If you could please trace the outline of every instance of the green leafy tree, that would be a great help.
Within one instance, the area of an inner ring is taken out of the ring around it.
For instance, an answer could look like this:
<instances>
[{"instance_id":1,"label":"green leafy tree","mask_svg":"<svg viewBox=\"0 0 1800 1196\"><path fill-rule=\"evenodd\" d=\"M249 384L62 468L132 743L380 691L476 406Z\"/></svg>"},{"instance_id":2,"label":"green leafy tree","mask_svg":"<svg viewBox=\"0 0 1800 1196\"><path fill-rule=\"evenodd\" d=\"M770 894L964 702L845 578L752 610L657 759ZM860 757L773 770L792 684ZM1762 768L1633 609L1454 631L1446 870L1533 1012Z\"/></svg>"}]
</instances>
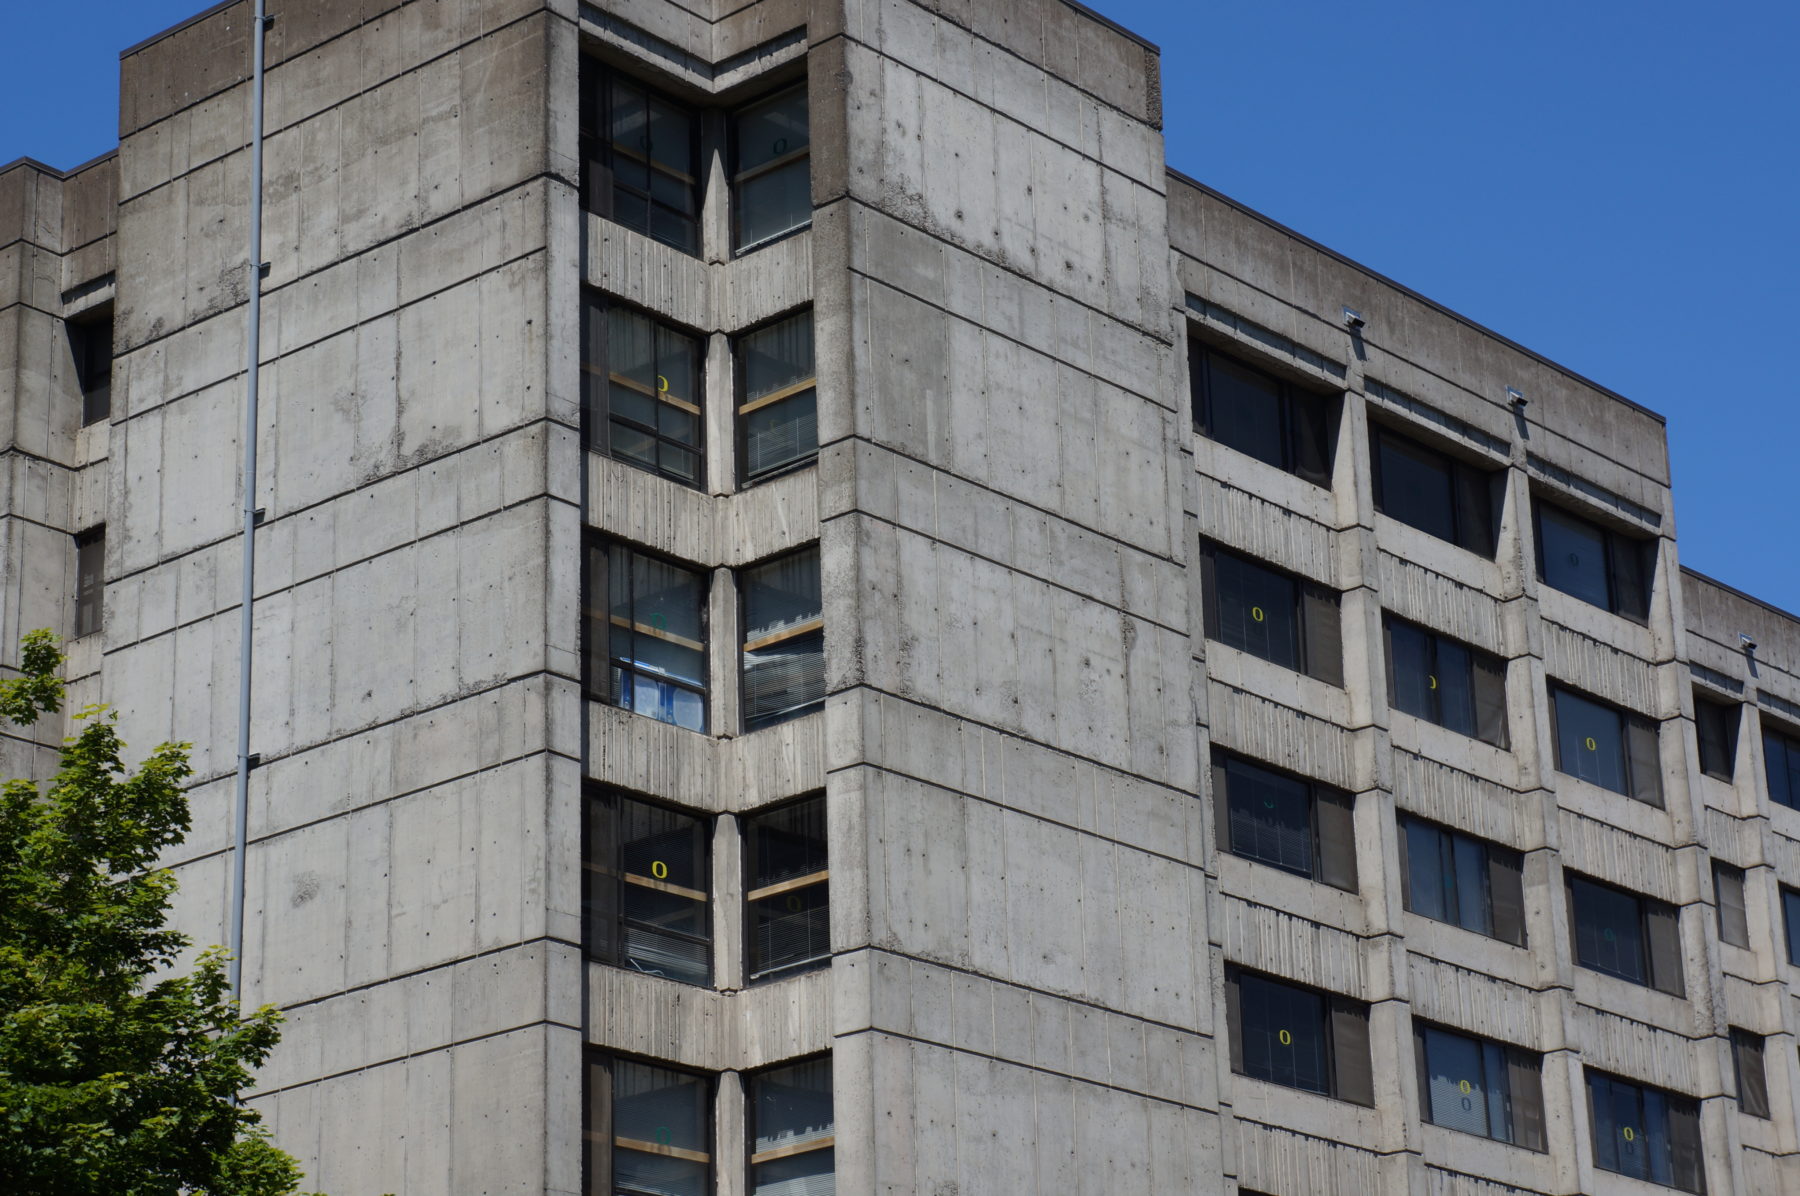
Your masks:
<instances>
[{"instance_id":1,"label":"green leafy tree","mask_svg":"<svg viewBox=\"0 0 1800 1196\"><path fill-rule=\"evenodd\" d=\"M190 776L189 744L160 745L133 775L126 771L112 714L98 706L77 713L81 731L63 744L59 771L46 786L15 779L0 788L0 1192L53 1196L282 1196L295 1191L301 1174L294 1160L271 1144L257 1114L236 1099L279 1038L279 1013L268 1006L241 1020L229 995L224 952L204 952L189 975L169 971L190 940L165 926L175 878L154 864L190 827L183 782ZM0 681L0 716L22 727L62 708L61 654L50 632L33 632L24 639L21 676Z\"/></svg>"}]
</instances>

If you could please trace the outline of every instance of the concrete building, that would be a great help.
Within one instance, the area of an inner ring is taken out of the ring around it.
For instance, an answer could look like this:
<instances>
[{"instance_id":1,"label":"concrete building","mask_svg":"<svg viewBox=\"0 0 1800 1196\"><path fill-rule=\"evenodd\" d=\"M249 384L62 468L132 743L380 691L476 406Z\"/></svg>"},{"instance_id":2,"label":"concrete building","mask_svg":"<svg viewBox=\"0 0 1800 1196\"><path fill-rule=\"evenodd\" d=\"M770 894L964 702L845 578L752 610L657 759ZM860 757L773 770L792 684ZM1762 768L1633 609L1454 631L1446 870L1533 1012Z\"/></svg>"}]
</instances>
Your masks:
<instances>
[{"instance_id":1,"label":"concrete building","mask_svg":"<svg viewBox=\"0 0 1800 1196\"><path fill-rule=\"evenodd\" d=\"M333 1196L506 1193L1343 1194L1800 1193L1800 628L1792 617L1679 566L1663 423L1657 416L1168 169L1156 48L1066 0L273 0L267 134L246 1000L284 1008L288 1032L253 1101ZM182 926L208 944L228 925L237 683L252 7L236 0L123 53L119 150L67 173L25 160L0 169L1 644L38 625L66 634L78 699L113 702L130 743L195 742L194 832L176 860ZM56 730L0 741L8 776L43 769Z\"/></svg>"}]
</instances>

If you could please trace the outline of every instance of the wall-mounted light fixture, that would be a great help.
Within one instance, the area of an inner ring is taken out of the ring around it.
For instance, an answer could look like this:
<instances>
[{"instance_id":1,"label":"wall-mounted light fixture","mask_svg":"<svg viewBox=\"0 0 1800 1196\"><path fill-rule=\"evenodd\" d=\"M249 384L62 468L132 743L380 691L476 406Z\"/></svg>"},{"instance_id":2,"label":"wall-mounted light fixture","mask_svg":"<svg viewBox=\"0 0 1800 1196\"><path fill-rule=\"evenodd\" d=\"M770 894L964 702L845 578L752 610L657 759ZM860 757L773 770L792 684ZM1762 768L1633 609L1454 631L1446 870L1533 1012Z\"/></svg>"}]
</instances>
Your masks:
<instances>
[{"instance_id":1,"label":"wall-mounted light fixture","mask_svg":"<svg viewBox=\"0 0 1800 1196\"><path fill-rule=\"evenodd\" d=\"M1366 321L1362 314L1348 306L1342 306L1343 320L1346 326L1353 330L1359 330L1365 326Z\"/></svg>"}]
</instances>

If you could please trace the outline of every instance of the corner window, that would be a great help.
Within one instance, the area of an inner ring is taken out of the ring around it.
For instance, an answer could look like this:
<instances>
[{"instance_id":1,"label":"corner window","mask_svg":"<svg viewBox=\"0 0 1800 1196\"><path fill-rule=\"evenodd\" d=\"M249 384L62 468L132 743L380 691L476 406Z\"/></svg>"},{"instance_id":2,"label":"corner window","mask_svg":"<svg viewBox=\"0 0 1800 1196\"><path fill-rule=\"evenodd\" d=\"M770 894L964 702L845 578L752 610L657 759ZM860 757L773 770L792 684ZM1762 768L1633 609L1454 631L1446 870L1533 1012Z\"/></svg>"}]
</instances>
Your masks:
<instances>
[{"instance_id":1,"label":"corner window","mask_svg":"<svg viewBox=\"0 0 1800 1196\"><path fill-rule=\"evenodd\" d=\"M1800 740L1776 730L1764 723L1763 740L1766 776L1771 799L1778 804L1793 808L1800 808Z\"/></svg>"},{"instance_id":2,"label":"corner window","mask_svg":"<svg viewBox=\"0 0 1800 1196\"><path fill-rule=\"evenodd\" d=\"M585 929L590 957L635 971L701 986L712 982L710 821L602 789L589 795L588 842L584 855Z\"/></svg>"},{"instance_id":3,"label":"corner window","mask_svg":"<svg viewBox=\"0 0 1800 1196\"><path fill-rule=\"evenodd\" d=\"M789 974L830 963L829 888L825 798L821 795L745 818L746 850L745 878L749 949L748 972L752 982Z\"/></svg>"},{"instance_id":4,"label":"corner window","mask_svg":"<svg viewBox=\"0 0 1800 1196\"><path fill-rule=\"evenodd\" d=\"M835 1135L831 1059L822 1057L763 1072L749 1078L751 1196L831 1196L835 1191L834 1155Z\"/></svg>"},{"instance_id":5,"label":"corner window","mask_svg":"<svg viewBox=\"0 0 1800 1196\"><path fill-rule=\"evenodd\" d=\"M1553 682L1550 686L1551 711L1555 737L1555 765L1557 770L1654 806L1663 805L1656 724L1640 716L1577 693Z\"/></svg>"},{"instance_id":6,"label":"corner window","mask_svg":"<svg viewBox=\"0 0 1800 1196\"><path fill-rule=\"evenodd\" d=\"M1204 619L1207 638L1341 687L1343 683L1339 596L1335 592L1224 549L1202 543L1201 554Z\"/></svg>"},{"instance_id":7,"label":"corner window","mask_svg":"<svg viewBox=\"0 0 1800 1196\"><path fill-rule=\"evenodd\" d=\"M803 84L739 109L731 121L733 221L733 248L741 252L808 225L812 220L807 93Z\"/></svg>"},{"instance_id":8,"label":"corner window","mask_svg":"<svg viewBox=\"0 0 1800 1196\"><path fill-rule=\"evenodd\" d=\"M1214 804L1219 844L1222 850L1348 891L1356 891L1357 883L1352 795L1334 788L1273 770L1221 751L1213 759Z\"/></svg>"},{"instance_id":9,"label":"corner window","mask_svg":"<svg viewBox=\"0 0 1800 1196\"><path fill-rule=\"evenodd\" d=\"M1699 760L1703 772L1722 780L1729 781L1733 779L1740 718L1740 705L1708 699L1695 690L1695 720Z\"/></svg>"},{"instance_id":10,"label":"corner window","mask_svg":"<svg viewBox=\"0 0 1800 1196\"><path fill-rule=\"evenodd\" d=\"M739 337L736 342L740 476L749 483L808 462L816 457L818 446L813 320L810 309Z\"/></svg>"},{"instance_id":11,"label":"corner window","mask_svg":"<svg viewBox=\"0 0 1800 1196\"><path fill-rule=\"evenodd\" d=\"M1599 607L1641 623L1647 622L1651 582L1655 559L1655 541L1639 539L1611 531L1552 504L1540 501L1536 505L1539 578L1546 584Z\"/></svg>"},{"instance_id":12,"label":"corner window","mask_svg":"<svg viewBox=\"0 0 1800 1196\"><path fill-rule=\"evenodd\" d=\"M595 1054L589 1060L587 1125L589 1193L608 1196L703 1196L712 1191L713 1083L710 1077L658 1065Z\"/></svg>"},{"instance_id":13,"label":"corner window","mask_svg":"<svg viewBox=\"0 0 1800 1196\"><path fill-rule=\"evenodd\" d=\"M1379 425L1372 425L1373 494L1377 509L1397 520L1490 559L1496 548L1498 500L1505 471L1477 468Z\"/></svg>"},{"instance_id":14,"label":"corner window","mask_svg":"<svg viewBox=\"0 0 1800 1196\"><path fill-rule=\"evenodd\" d=\"M1423 1118L1434 1125L1510 1143L1539 1152L1546 1150L1540 1056L1499 1043L1414 1022L1415 1044Z\"/></svg>"},{"instance_id":15,"label":"corner window","mask_svg":"<svg viewBox=\"0 0 1800 1196\"><path fill-rule=\"evenodd\" d=\"M1403 903L1409 911L1516 945L1525 945L1521 853L1405 814L1398 819Z\"/></svg>"},{"instance_id":16,"label":"corner window","mask_svg":"<svg viewBox=\"0 0 1800 1196\"><path fill-rule=\"evenodd\" d=\"M66 322L65 328L72 354L76 380L82 394L82 427L106 420L110 414L110 386L114 324L110 310L98 315L89 315Z\"/></svg>"},{"instance_id":17,"label":"corner window","mask_svg":"<svg viewBox=\"0 0 1800 1196\"><path fill-rule=\"evenodd\" d=\"M1780 890L1782 904L1787 951L1790 964L1800 965L1800 891L1784 886Z\"/></svg>"},{"instance_id":18,"label":"corner window","mask_svg":"<svg viewBox=\"0 0 1800 1196\"><path fill-rule=\"evenodd\" d=\"M825 688L819 554L816 547L744 570L740 576L743 593L743 725L748 732L822 709Z\"/></svg>"},{"instance_id":19,"label":"corner window","mask_svg":"<svg viewBox=\"0 0 1800 1196\"><path fill-rule=\"evenodd\" d=\"M1746 948L1749 944L1746 902L1746 878L1744 870L1716 859L1712 865L1717 913L1718 931L1721 942Z\"/></svg>"},{"instance_id":20,"label":"corner window","mask_svg":"<svg viewBox=\"0 0 1800 1196\"><path fill-rule=\"evenodd\" d=\"M1691 1098L1589 1070L1586 1074L1595 1163L1600 1169L1694 1193L1705 1192L1698 1103Z\"/></svg>"},{"instance_id":21,"label":"corner window","mask_svg":"<svg viewBox=\"0 0 1800 1196\"><path fill-rule=\"evenodd\" d=\"M1505 687L1506 663L1494 655L1389 615L1383 617L1390 697L1396 709L1505 749L1508 744Z\"/></svg>"},{"instance_id":22,"label":"corner window","mask_svg":"<svg viewBox=\"0 0 1800 1196\"><path fill-rule=\"evenodd\" d=\"M689 254L700 253L699 123L696 112L584 56L580 67L581 109L580 143L583 205L588 212L602 216Z\"/></svg>"},{"instance_id":23,"label":"corner window","mask_svg":"<svg viewBox=\"0 0 1800 1196\"><path fill-rule=\"evenodd\" d=\"M1226 966L1225 981L1232 1070L1251 1078L1372 1107L1374 1102L1368 1031L1368 1005L1360 1002Z\"/></svg>"},{"instance_id":24,"label":"corner window","mask_svg":"<svg viewBox=\"0 0 1800 1196\"><path fill-rule=\"evenodd\" d=\"M706 687L705 574L617 544L592 539L588 550L586 588L585 643L589 695L631 711L694 731L706 731Z\"/></svg>"},{"instance_id":25,"label":"corner window","mask_svg":"<svg viewBox=\"0 0 1800 1196\"><path fill-rule=\"evenodd\" d=\"M1730 1031L1730 1037L1739 1110L1745 1115L1767 1120L1771 1115L1764 1059L1764 1037L1734 1026Z\"/></svg>"},{"instance_id":26,"label":"corner window","mask_svg":"<svg viewBox=\"0 0 1800 1196\"><path fill-rule=\"evenodd\" d=\"M1583 967L1677 996L1684 996L1678 907L1582 877L1571 875L1567 883L1575 961Z\"/></svg>"},{"instance_id":27,"label":"corner window","mask_svg":"<svg viewBox=\"0 0 1800 1196\"><path fill-rule=\"evenodd\" d=\"M76 579L74 613L74 637L78 638L102 630L104 603L105 526L102 525L75 535L76 557Z\"/></svg>"},{"instance_id":28,"label":"corner window","mask_svg":"<svg viewBox=\"0 0 1800 1196\"><path fill-rule=\"evenodd\" d=\"M1189 343L1190 376L1195 426L1206 437L1323 487L1331 484L1338 400L1306 391L1192 339Z\"/></svg>"},{"instance_id":29,"label":"corner window","mask_svg":"<svg viewBox=\"0 0 1800 1196\"><path fill-rule=\"evenodd\" d=\"M701 486L704 476L702 449L702 340L635 310L605 303L591 290L583 296L583 439L587 447L691 487Z\"/></svg>"}]
</instances>

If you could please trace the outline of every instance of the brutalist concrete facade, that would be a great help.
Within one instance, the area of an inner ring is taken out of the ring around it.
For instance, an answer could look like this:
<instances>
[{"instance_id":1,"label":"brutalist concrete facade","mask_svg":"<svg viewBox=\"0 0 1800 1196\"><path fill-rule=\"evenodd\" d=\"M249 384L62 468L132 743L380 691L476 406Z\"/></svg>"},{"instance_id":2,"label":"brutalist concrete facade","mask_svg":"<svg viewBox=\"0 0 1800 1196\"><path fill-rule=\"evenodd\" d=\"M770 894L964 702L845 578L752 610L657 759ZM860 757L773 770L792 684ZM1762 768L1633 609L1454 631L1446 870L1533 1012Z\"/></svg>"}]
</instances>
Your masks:
<instances>
[{"instance_id":1,"label":"brutalist concrete facade","mask_svg":"<svg viewBox=\"0 0 1800 1196\"><path fill-rule=\"evenodd\" d=\"M1770 800L1758 727L1800 726L1800 628L1792 618L1678 566L1664 429L1659 418L1167 169L1156 49L1064 0L276 0L270 7L255 689L245 997L287 1010L288 1034L253 1099L317 1186L335 1193L582 1193L587 1060L596 1050L707 1075L716 1137L709 1191L746 1194L746 1074L829 1051L841 1193L1629 1193L1665 1190L1598 1167L1584 1076L1597 1070L1697 1100L1707 1191L1800 1192L1796 989L1780 886L1800 883L1800 812ZM0 373L4 411L2 658L31 626L75 631L77 535L104 524L104 628L68 644L78 698L112 702L131 743L196 742L195 831L176 860L183 926L204 944L226 935L235 733L251 5L226 4L123 55L119 151L66 174L25 160L0 170ZM712 818L714 905L742 903L741 817L802 794L826 794L832 878L829 967L749 985L739 918L716 917L711 986L683 985L583 957L584 790L605 785ZM725 158L705 140L701 253L683 253L583 209L577 99L584 56L711 112L804 79L811 123L812 226L750 253L731 253ZM582 543L599 535L708 573L710 732L691 732L583 696ZM582 447L580 306L585 287L704 337L707 486L691 489ZM1227 968L1285 979L1365 1005L1374 1104L1349 1103L1234 1072ZM822 562L827 698L820 712L740 733L738 569L816 543ZM1215 831L1214 751L1237 753L1352 794L1356 890L1332 888L1224 851ZM817 346L818 463L756 486L735 485L731 335L811 305ZM1328 485L1304 481L1195 432L1188 346L1205 344L1342 405ZM1205 638L1201 542L1263 561L1339 596L1342 686ZM1414 1065L1414 1019L1541 1055L1544 1151L1431 1125ZM1398 815L1411 814L1521 853L1525 946L1514 946L1406 909ZM1370 464L1372 427L1394 428L1505 479L1492 560L1377 512ZM1506 749L1390 708L1384 611L1505 660ZM1587 876L1677 908L1683 997L1576 965L1564 874ZM1648 616L1636 623L1540 582L1532 504L1541 498L1656 548ZM1559 772L1546 686L1560 681L1655 723L1661 808ZM66 322L112 311L111 415L86 426ZM1694 727L1697 692L1745 711L1729 783L1702 771ZM1730 1030L1762 1035L1770 1117L1741 1113ZM1720 940L1714 861L1743 869L1746 946ZM3 739L12 774L46 768L42 742Z\"/></svg>"}]
</instances>

